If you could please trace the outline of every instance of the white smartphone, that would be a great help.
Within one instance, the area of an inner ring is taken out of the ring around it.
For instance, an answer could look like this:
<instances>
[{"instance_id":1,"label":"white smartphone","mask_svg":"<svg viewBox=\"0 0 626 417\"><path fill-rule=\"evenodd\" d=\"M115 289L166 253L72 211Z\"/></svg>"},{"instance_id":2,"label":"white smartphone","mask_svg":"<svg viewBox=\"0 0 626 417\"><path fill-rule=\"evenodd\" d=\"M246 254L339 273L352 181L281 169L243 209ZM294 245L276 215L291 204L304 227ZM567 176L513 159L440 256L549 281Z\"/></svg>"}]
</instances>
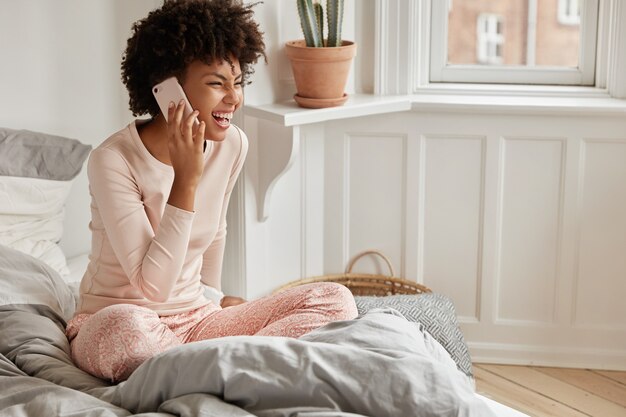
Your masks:
<instances>
[{"instance_id":1,"label":"white smartphone","mask_svg":"<svg viewBox=\"0 0 626 417\"><path fill-rule=\"evenodd\" d=\"M193 110L186 96L182 87L177 81L176 77L171 77L155 85L152 89L153 94L167 122L168 118L168 113L169 103L172 102L177 106L180 101L184 99L185 105L183 116L183 120L187 118L193 111ZM195 127L199 126L199 122L196 117L193 122Z\"/></svg>"}]
</instances>

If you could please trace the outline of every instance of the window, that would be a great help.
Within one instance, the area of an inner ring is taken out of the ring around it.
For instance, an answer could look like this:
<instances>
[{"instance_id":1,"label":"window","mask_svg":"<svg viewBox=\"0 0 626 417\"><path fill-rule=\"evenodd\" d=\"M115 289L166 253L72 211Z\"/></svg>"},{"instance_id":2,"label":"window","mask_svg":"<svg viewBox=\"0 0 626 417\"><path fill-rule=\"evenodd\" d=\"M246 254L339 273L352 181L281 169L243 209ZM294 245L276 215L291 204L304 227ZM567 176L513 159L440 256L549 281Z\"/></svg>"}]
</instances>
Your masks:
<instances>
[{"instance_id":1,"label":"window","mask_svg":"<svg viewBox=\"0 0 626 417\"><path fill-rule=\"evenodd\" d=\"M626 24L626 0L579 0L580 25L567 25L558 22L558 0L516 0L517 9L512 7L513 0L462 0L450 2L443 0L374 0L375 33L374 56L374 93L382 95L426 94L445 95L492 95L511 94L516 96L593 97L626 98ZM504 38L501 64L482 64L478 62L476 41L478 16L482 13L502 16L501 32ZM455 24L452 16L469 4L504 5L515 12L511 16L496 10L479 9L472 17ZM565 34L565 38L545 33L539 19L548 19ZM473 39L471 47L455 48L455 41Z\"/></svg>"},{"instance_id":2,"label":"window","mask_svg":"<svg viewBox=\"0 0 626 417\"><path fill-rule=\"evenodd\" d=\"M479 63L486 64L502 64L502 50L504 42L504 37L502 31L502 17L494 14L479 14L477 24L477 59Z\"/></svg>"},{"instance_id":3,"label":"window","mask_svg":"<svg viewBox=\"0 0 626 417\"><path fill-rule=\"evenodd\" d=\"M595 83L596 48L598 16L598 0L477 0L456 2L452 9L447 2L431 1L430 82L497 83L589 86Z\"/></svg>"},{"instance_id":4,"label":"window","mask_svg":"<svg viewBox=\"0 0 626 417\"><path fill-rule=\"evenodd\" d=\"M576 25L580 24L580 0L559 0L558 5L558 20L561 24L570 25Z\"/></svg>"}]
</instances>

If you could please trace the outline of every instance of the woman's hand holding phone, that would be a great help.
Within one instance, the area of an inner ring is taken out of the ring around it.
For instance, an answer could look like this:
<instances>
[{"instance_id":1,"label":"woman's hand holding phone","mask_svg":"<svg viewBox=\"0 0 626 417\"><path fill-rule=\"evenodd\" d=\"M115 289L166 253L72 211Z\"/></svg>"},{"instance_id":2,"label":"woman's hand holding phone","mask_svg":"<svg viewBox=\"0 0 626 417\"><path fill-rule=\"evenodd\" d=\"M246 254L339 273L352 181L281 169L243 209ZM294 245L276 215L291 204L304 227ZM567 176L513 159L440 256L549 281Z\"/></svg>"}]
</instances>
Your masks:
<instances>
[{"instance_id":1,"label":"woman's hand holding phone","mask_svg":"<svg viewBox=\"0 0 626 417\"><path fill-rule=\"evenodd\" d=\"M204 142L205 125L203 121L194 128L194 121L199 113L197 110L193 112L185 118L183 118L185 103L181 100L177 105L170 103L168 114L168 131L170 159L177 179L183 181L190 186L196 186L203 172L204 164L203 146Z\"/></svg>"},{"instance_id":2,"label":"woman's hand holding phone","mask_svg":"<svg viewBox=\"0 0 626 417\"><path fill-rule=\"evenodd\" d=\"M205 132L205 124L198 121L197 117L199 112L193 110L182 87L176 77L171 77L153 86L152 91L161 111L167 122L168 147L170 159L175 175L168 203L182 209L193 211L196 188L203 171L204 163L203 153Z\"/></svg>"},{"instance_id":3,"label":"woman's hand holding phone","mask_svg":"<svg viewBox=\"0 0 626 417\"><path fill-rule=\"evenodd\" d=\"M168 110L167 127L169 154L174 173L174 180L170 194L169 204L188 211L193 211L196 188L202 174L204 166L204 158L203 149L205 130L205 123L201 122L194 127L194 122L199 114L198 110L193 112L185 118L183 116L186 103L182 100L178 103L170 103Z\"/></svg>"}]
</instances>

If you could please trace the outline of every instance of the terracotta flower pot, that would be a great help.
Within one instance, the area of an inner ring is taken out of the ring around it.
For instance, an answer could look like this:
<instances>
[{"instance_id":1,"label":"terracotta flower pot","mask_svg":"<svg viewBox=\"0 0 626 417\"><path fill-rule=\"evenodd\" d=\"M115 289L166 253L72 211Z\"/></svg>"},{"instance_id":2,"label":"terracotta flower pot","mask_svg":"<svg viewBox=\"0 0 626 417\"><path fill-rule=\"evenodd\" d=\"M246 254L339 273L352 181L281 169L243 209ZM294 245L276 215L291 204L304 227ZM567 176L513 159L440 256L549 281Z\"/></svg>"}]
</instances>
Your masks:
<instances>
[{"instance_id":1,"label":"terracotta flower pot","mask_svg":"<svg viewBox=\"0 0 626 417\"><path fill-rule=\"evenodd\" d=\"M286 54L290 60L298 93L293 97L301 107L316 108L339 106L345 103L347 96L345 89L352 61L356 53L356 43L349 41L342 41L342 47L325 47L319 48L307 47L304 40L288 41L285 46Z\"/></svg>"}]
</instances>

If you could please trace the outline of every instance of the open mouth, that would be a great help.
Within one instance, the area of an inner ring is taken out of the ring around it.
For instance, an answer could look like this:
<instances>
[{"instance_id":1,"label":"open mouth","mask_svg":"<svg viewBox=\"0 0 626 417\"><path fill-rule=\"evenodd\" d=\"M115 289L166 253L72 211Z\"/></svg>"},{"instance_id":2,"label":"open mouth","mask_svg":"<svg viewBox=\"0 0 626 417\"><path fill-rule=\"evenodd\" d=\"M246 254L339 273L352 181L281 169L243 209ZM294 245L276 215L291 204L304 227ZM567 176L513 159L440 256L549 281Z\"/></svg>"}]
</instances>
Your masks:
<instances>
[{"instance_id":1,"label":"open mouth","mask_svg":"<svg viewBox=\"0 0 626 417\"><path fill-rule=\"evenodd\" d=\"M230 126L230 121L233 117L233 113L229 113L213 112L212 115L217 124L221 127L225 128Z\"/></svg>"}]
</instances>

